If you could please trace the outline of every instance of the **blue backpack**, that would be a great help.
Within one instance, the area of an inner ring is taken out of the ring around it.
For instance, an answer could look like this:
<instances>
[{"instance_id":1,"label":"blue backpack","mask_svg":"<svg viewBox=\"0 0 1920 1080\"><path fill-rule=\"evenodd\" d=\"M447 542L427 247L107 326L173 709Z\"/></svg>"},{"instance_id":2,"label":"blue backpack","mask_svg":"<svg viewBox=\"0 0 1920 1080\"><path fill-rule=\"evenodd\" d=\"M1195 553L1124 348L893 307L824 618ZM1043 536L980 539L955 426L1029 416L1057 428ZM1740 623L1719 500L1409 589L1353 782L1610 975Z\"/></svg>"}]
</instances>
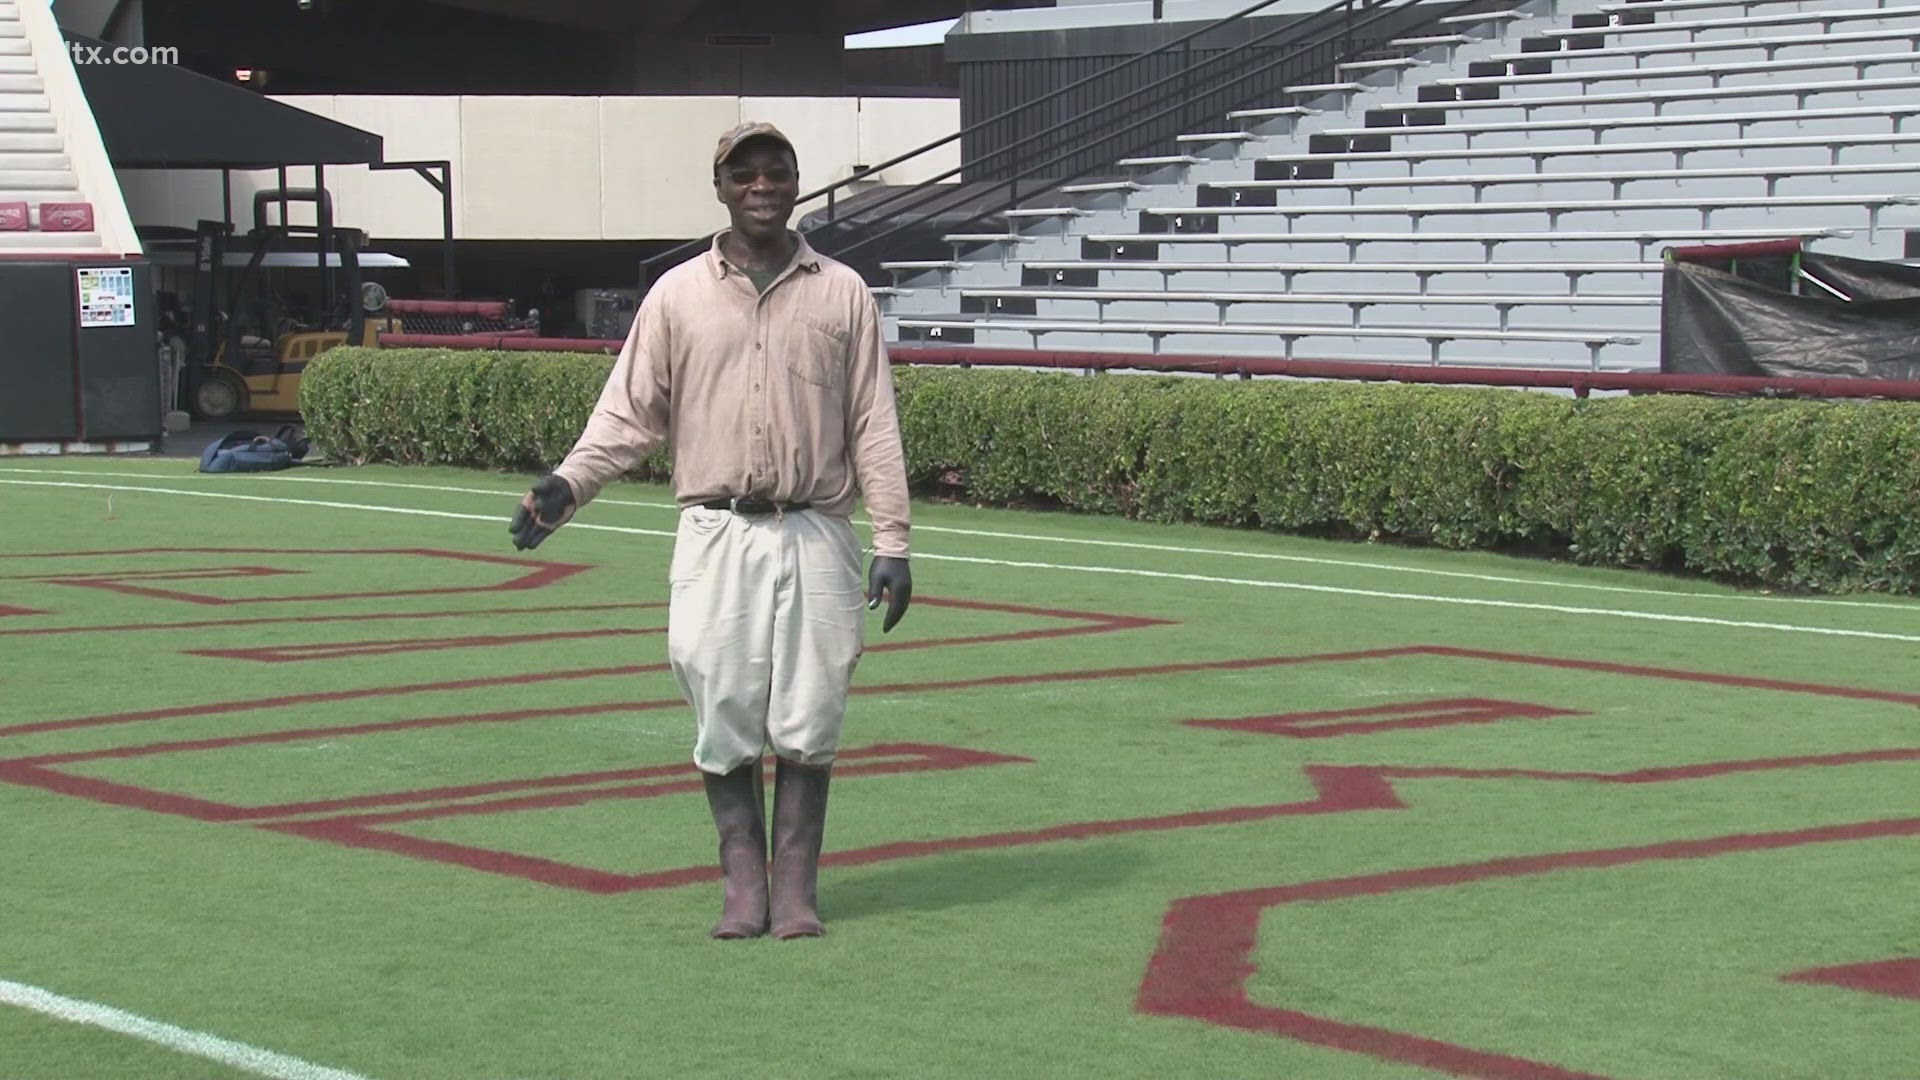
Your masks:
<instances>
[{"instance_id":1,"label":"blue backpack","mask_svg":"<svg viewBox=\"0 0 1920 1080\"><path fill-rule=\"evenodd\" d=\"M283 427L272 437L248 430L235 431L207 447L201 457L199 471L206 473L271 471L288 468L304 457L309 447L308 441L292 424Z\"/></svg>"}]
</instances>

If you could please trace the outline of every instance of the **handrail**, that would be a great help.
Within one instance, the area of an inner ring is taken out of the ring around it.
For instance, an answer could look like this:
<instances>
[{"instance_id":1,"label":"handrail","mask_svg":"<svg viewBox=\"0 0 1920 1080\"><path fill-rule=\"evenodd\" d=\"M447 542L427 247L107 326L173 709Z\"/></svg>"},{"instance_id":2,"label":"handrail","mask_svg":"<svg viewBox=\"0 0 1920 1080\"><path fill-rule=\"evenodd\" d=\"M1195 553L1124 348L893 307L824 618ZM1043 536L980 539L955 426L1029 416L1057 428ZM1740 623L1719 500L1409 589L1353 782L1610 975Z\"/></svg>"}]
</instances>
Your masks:
<instances>
[{"instance_id":1,"label":"handrail","mask_svg":"<svg viewBox=\"0 0 1920 1080\"><path fill-rule=\"evenodd\" d=\"M834 193L882 170L927 154L989 126L1037 109L1079 88L1185 45L1224 26L1244 20L1274 4L1278 0L1261 0L1250 6L1157 47L1075 81L1035 99L968 126L948 136L859 171L846 178L798 198L797 206L827 196L831 213ZM684 243L641 261L643 290L656 275L655 268L674 264L711 245L711 235ZM1278 32L1295 29L1299 24L1355 6L1372 7L1392 0L1334 0L1328 6L1311 13ZM1102 106L1085 111L1061 124L994 151L984 160L990 160L1058 130L1064 126L1083 121L1109 106ZM1216 56L1185 67L1173 78L1187 75L1197 68L1225 57L1274 35L1270 33ZM965 164L938 176L930 185L965 170ZM1461 7L1476 0L1463 0Z\"/></svg>"},{"instance_id":2,"label":"handrail","mask_svg":"<svg viewBox=\"0 0 1920 1080\"><path fill-rule=\"evenodd\" d=\"M1321 35L1252 69L1222 80L1195 94L1220 94L1276 67L1287 64L1367 27L1423 0L1342 0L1299 21L1304 23L1324 15L1338 15L1339 10L1360 2L1366 15L1357 21L1350 19L1320 31ZM1005 180L1015 198L951 226L958 231L1001 212L1008 207L1063 186L1090 173L1092 168L1052 179L1049 183L1021 194L1016 187L1021 180L1039 175L1085 151L1084 145L1068 149ZM1042 136L1081 121L1088 116L1149 93L1170 82L1186 78L1202 68L1248 50L1279 34L1298 32L1299 22L1267 33L1136 90L1119 99L1050 128ZM1112 129L1094 141L1094 145L1122 138L1190 107L1186 98L1143 119L1133 119L1140 108L1151 107L1152 100L1130 108L1119 120L1132 119L1126 126ZM921 187L893 194L864 209L871 211L900 198L924 195L920 200L881 216L874 224L890 221L937 200L941 194L934 185L957 170L953 170ZM868 236L831 253L839 257L911 228L913 221ZM1443 10L1448 13L1478 4L1482 0L1459 0ZM1136 151L1141 144L1134 144L1115 157Z\"/></svg>"},{"instance_id":3,"label":"handrail","mask_svg":"<svg viewBox=\"0 0 1920 1080\"><path fill-rule=\"evenodd\" d=\"M928 189L971 168L976 168L1027 144L1060 132L1131 99L1142 97L1170 83L1187 79L1200 69L1234 55L1244 49L1248 49L1280 34L1297 32L1300 25L1336 10L1349 7L1356 3L1368 8L1396 0L1338 0L1329 7L1313 12L1298 21L1268 32L1241 44L1233 49L1188 65L1180 70L1134 90L1112 102L1090 109L1060 122L1042 131L1033 133L1020 140L999 148L971 162L967 162L925 181L915 189L909 189L895 193L865 208L869 212L896 199L905 198ZM1089 77L1097 78L1118 70L1117 66ZM902 211L924 205L932 198ZM1050 164L1061 159L1051 159ZM1031 192L1027 197L1039 192Z\"/></svg>"}]
</instances>

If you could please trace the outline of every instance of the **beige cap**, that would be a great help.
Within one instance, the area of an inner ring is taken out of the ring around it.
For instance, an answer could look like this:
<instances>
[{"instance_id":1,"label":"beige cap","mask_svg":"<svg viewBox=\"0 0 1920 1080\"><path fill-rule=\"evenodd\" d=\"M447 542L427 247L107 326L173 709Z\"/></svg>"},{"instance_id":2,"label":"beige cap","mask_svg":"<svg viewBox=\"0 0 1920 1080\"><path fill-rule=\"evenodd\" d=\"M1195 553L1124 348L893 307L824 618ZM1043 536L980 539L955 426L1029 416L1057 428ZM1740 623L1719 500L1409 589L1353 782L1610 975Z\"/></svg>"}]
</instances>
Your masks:
<instances>
[{"instance_id":1,"label":"beige cap","mask_svg":"<svg viewBox=\"0 0 1920 1080\"><path fill-rule=\"evenodd\" d=\"M717 145L713 163L716 167L724 163L740 145L750 139L760 137L771 138L785 145L790 152L797 154L790 140L772 124L765 122L747 122L734 127L721 136Z\"/></svg>"}]
</instances>

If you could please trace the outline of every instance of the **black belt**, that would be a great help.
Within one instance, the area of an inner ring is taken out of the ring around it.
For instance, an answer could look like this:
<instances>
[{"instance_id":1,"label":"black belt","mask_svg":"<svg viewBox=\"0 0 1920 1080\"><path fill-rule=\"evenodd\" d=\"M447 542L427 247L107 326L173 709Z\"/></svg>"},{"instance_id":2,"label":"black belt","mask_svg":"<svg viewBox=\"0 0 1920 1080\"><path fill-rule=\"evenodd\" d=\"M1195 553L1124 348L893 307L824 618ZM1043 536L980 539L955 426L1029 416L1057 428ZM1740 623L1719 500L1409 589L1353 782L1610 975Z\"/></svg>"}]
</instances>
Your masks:
<instances>
[{"instance_id":1,"label":"black belt","mask_svg":"<svg viewBox=\"0 0 1920 1080\"><path fill-rule=\"evenodd\" d=\"M810 503L804 502L782 503L766 499L749 497L745 498L719 499L700 504L704 509L719 510L729 510L737 514L748 515L761 515L802 511L810 508Z\"/></svg>"}]
</instances>

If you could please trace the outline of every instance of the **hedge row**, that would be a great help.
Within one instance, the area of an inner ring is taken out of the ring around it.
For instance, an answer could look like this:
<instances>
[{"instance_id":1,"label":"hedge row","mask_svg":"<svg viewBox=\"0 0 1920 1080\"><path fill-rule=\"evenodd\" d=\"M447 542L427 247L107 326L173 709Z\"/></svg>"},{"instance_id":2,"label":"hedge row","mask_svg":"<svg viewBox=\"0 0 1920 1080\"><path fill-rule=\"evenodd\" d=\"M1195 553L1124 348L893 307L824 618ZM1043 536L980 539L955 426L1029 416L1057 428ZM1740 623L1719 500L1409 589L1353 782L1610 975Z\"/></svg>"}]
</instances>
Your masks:
<instances>
[{"instance_id":1,"label":"hedge row","mask_svg":"<svg viewBox=\"0 0 1920 1080\"><path fill-rule=\"evenodd\" d=\"M592 354L344 347L326 352L311 362L302 377L300 408L308 436L332 458L360 463L437 464L541 472L559 462L573 446L611 368L612 357ZM664 453L645 461L635 474L652 480L667 477Z\"/></svg>"},{"instance_id":2,"label":"hedge row","mask_svg":"<svg viewBox=\"0 0 1920 1080\"><path fill-rule=\"evenodd\" d=\"M1183 378L906 369L896 372L910 477L921 492L943 492L985 504L1038 504L1159 521L1189 521L1473 548L1542 551L1588 563L1691 571L1733 581L1799 590L1913 592L1920 586L1920 405L1891 402L1804 402L1653 396L1578 401L1528 392L1368 384L1228 382ZM611 365L610 357L338 348L309 367L301 399L310 432L329 454L355 461L458 465L524 471L550 468L571 446ZM668 464L660 455L635 474L661 479Z\"/></svg>"}]
</instances>

